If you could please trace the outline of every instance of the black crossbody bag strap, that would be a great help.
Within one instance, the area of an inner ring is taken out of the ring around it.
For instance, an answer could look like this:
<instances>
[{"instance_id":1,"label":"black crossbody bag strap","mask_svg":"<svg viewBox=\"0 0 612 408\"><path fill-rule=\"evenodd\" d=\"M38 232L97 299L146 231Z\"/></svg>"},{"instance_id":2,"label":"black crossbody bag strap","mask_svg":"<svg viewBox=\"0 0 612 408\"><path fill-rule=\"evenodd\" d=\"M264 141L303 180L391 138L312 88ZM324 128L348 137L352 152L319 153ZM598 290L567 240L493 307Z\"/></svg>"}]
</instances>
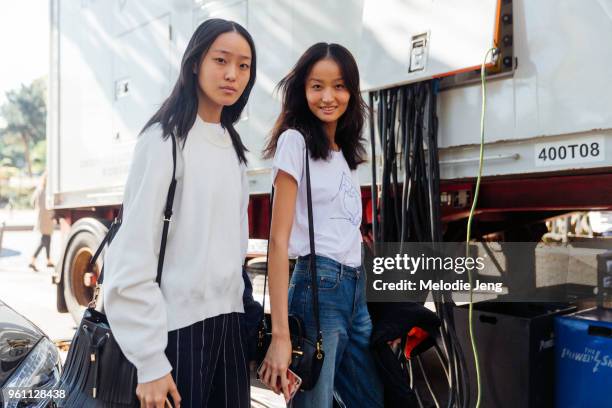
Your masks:
<instances>
[{"instance_id":1,"label":"black crossbody bag strap","mask_svg":"<svg viewBox=\"0 0 612 408\"><path fill-rule=\"evenodd\" d=\"M172 181L171 181L167 195L166 204L164 212L162 236L160 246L157 270L156 282L160 285L161 283L162 273L165 255L166 244L171 218L173 214L173 205L177 182L176 177L176 142L174 136L171 134L172 142L173 168Z\"/></svg>"},{"instance_id":2,"label":"black crossbody bag strap","mask_svg":"<svg viewBox=\"0 0 612 408\"><path fill-rule=\"evenodd\" d=\"M305 149L305 170L306 176L307 198L309 232L310 248L309 267L313 291L313 310L315 319L317 334L317 342L320 346L322 342L322 334L320 328L318 292L318 281L317 277L316 264L313 215L310 178L309 159L309 152L307 146ZM271 228L273 202L275 189L273 185L270 196L269 217L269 232L266 256L266 265L264 281L263 298L263 307L265 311L266 292L268 276L268 265ZM267 331L267 325L265 317L263 320L264 327Z\"/></svg>"},{"instance_id":3,"label":"black crossbody bag strap","mask_svg":"<svg viewBox=\"0 0 612 408\"><path fill-rule=\"evenodd\" d=\"M306 147L305 163L306 171L307 195L308 222L309 226L310 253L309 262L310 265L311 283L313 287L313 310L317 332L317 341L319 344L322 340L322 335L320 327L318 291L318 280L316 266L316 256L314 234L314 230L313 211L311 191L311 185L308 148Z\"/></svg>"},{"instance_id":4,"label":"black crossbody bag strap","mask_svg":"<svg viewBox=\"0 0 612 408\"><path fill-rule=\"evenodd\" d=\"M173 169L172 178L167 195L163 219L163 227L157 269L156 281L159 285L161 282L168 232L171 219L173 212L172 208L177 184L176 175L177 147L175 137L171 134L172 147ZM111 242L122 222L123 205L122 204L117 218L113 222L108 232L89 263L89 271L92 271L95 264L106 244ZM104 274L104 270L103 266L98 279L98 285L103 284ZM95 304L95 299L91 302Z\"/></svg>"}]
</instances>

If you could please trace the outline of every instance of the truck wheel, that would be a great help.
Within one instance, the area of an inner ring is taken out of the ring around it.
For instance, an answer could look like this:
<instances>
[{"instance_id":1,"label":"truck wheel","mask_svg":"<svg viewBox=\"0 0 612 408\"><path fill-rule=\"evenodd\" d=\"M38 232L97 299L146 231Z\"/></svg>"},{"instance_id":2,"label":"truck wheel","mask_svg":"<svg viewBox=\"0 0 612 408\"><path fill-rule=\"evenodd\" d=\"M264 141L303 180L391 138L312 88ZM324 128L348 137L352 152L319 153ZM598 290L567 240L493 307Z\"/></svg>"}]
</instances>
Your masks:
<instances>
[{"instance_id":1,"label":"truck wheel","mask_svg":"<svg viewBox=\"0 0 612 408\"><path fill-rule=\"evenodd\" d=\"M93 296L93 291L101 265L101 257L93 268L94 280L87 271L88 263L103 239L108 229L101 220L90 218L84 218L77 221L71 228L61 265L62 269L62 283L66 307L76 322L80 322L84 311Z\"/></svg>"},{"instance_id":2,"label":"truck wheel","mask_svg":"<svg viewBox=\"0 0 612 408\"><path fill-rule=\"evenodd\" d=\"M59 313L68 313L69 311L67 306L66 303L64 295L64 287L63 280L56 285L56 308Z\"/></svg>"}]
</instances>

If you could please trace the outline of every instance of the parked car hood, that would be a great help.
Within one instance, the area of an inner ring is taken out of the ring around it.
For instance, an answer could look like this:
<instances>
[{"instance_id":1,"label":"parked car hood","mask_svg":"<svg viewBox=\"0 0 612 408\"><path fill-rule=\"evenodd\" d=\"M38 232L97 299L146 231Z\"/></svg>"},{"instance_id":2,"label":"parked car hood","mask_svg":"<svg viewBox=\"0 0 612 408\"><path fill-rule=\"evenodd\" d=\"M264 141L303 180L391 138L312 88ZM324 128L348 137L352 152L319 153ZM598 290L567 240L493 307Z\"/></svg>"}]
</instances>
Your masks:
<instances>
[{"instance_id":1,"label":"parked car hood","mask_svg":"<svg viewBox=\"0 0 612 408\"><path fill-rule=\"evenodd\" d=\"M6 382L11 375L25 358L30 351L44 335L42 331L31 322L19 314L0 300L0 387Z\"/></svg>"}]
</instances>

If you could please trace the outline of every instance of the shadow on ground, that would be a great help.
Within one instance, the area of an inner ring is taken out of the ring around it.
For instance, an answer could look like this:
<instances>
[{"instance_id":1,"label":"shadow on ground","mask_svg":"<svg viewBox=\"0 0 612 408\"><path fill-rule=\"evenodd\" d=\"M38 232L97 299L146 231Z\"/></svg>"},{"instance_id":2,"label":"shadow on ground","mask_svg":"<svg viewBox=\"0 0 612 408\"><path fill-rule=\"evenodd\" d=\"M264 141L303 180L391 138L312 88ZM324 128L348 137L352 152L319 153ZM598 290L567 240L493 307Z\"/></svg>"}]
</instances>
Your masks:
<instances>
[{"instance_id":1,"label":"shadow on ground","mask_svg":"<svg viewBox=\"0 0 612 408\"><path fill-rule=\"evenodd\" d=\"M17 256L21 254L21 252L7 248L2 248L0 251L0 258L4 257L8 257Z\"/></svg>"}]
</instances>

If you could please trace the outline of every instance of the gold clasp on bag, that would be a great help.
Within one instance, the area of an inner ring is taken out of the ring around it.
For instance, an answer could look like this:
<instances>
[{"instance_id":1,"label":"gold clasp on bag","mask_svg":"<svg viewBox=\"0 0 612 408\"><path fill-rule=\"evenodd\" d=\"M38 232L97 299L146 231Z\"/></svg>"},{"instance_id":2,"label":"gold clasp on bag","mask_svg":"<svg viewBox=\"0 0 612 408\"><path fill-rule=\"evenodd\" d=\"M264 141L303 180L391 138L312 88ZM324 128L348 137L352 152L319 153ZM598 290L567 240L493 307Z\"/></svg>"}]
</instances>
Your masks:
<instances>
[{"instance_id":1,"label":"gold clasp on bag","mask_svg":"<svg viewBox=\"0 0 612 408\"><path fill-rule=\"evenodd\" d=\"M258 347L262 347L263 346L263 342L264 334L262 330L259 330L258 333Z\"/></svg>"},{"instance_id":2,"label":"gold clasp on bag","mask_svg":"<svg viewBox=\"0 0 612 408\"><path fill-rule=\"evenodd\" d=\"M316 344L317 349L317 353L316 356L319 360L323 358L323 355L321 351L321 342L319 341L317 341L317 346Z\"/></svg>"},{"instance_id":3,"label":"gold clasp on bag","mask_svg":"<svg viewBox=\"0 0 612 408\"><path fill-rule=\"evenodd\" d=\"M88 307L89 308L95 309L100 292L101 289L99 284L97 282L96 285L94 289L94 293L91 301L89 302Z\"/></svg>"}]
</instances>

